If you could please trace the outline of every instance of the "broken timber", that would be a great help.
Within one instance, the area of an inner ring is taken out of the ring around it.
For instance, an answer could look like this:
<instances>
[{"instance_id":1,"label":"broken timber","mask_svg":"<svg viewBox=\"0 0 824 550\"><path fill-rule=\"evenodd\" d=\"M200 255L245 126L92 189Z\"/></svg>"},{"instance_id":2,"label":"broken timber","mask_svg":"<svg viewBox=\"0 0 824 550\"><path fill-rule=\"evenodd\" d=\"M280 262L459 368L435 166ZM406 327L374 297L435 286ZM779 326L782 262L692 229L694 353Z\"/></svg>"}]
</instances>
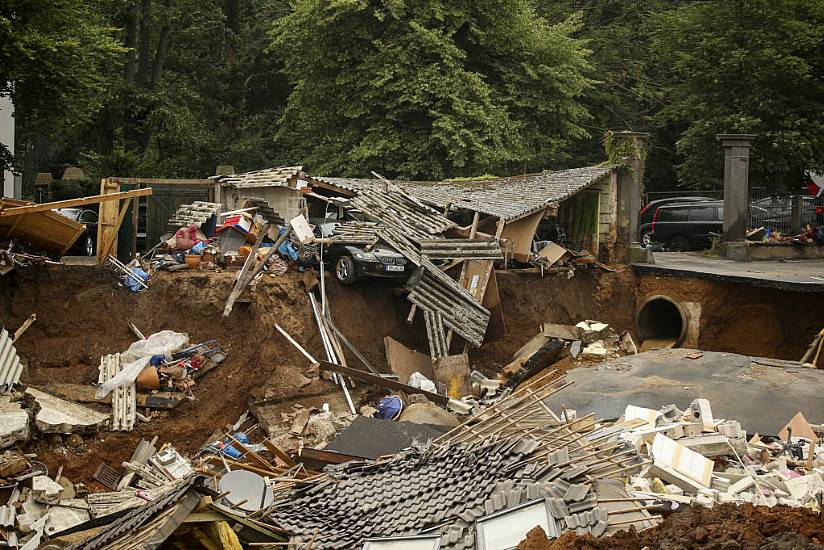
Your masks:
<instances>
[{"instance_id":1,"label":"broken timber","mask_svg":"<svg viewBox=\"0 0 824 550\"><path fill-rule=\"evenodd\" d=\"M262 242L263 237L267 232L267 228L261 229L261 234L249 255L241 271L238 275L237 281L228 299L223 312L223 317L228 317L232 310L235 302L246 288L263 269L279 247L289 235L291 231L291 224L287 223L283 232L268 251L260 262L256 264L256 256Z\"/></svg>"},{"instance_id":2,"label":"broken timber","mask_svg":"<svg viewBox=\"0 0 824 550\"><path fill-rule=\"evenodd\" d=\"M334 364L327 361L322 361L319 363L322 370L343 375L385 388L397 391L402 391L408 394L419 394L423 395L432 402L445 407L450 401L449 397L430 392L375 375L355 369Z\"/></svg>"}]
</instances>

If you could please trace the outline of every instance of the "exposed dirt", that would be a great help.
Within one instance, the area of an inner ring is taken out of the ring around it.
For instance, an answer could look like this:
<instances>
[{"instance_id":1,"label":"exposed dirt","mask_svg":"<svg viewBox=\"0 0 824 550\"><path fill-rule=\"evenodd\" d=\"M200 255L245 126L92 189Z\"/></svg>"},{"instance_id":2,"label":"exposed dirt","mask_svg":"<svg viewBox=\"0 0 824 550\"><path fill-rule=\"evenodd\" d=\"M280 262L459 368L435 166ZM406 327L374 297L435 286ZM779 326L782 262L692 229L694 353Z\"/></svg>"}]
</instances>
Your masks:
<instances>
[{"instance_id":1,"label":"exposed dirt","mask_svg":"<svg viewBox=\"0 0 824 550\"><path fill-rule=\"evenodd\" d=\"M146 335L165 329L189 333L192 343L215 339L229 351L227 359L216 369L204 376L194 388L195 401L185 402L170 412L155 412L150 424L138 422L135 430L128 433L105 432L96 437L86 437L85 450L64 454L41 439L35 449L52 472L61 464L67 477L96 486L90 477L102 461L115 467L128 458L139 440L158 435L160 444L169 441L186 454L194 452L215 432L234 422L246 409L250 397L265 393L269 399L283 400L285 410L295 401L311 407L334 401L339 392L332 383L320 380L298 389L309 362L272 328L277 321L315 357L322 357L322 346L301 277L294 272L278 278L266 277L256 286L251 303L238 303L228 320L220 316L236 273L185 272L159 275L146 293L136 295L114 285L114 276L106 269L80 266L16 272L3 279L0 289L0 318L10 327L16 327L33 312L39 319L16 344L20 354L30 362L22 381L33 384L56 382L90 384L96 380L99 356L125 350L134 339L126 324L132 322ZM392 296L391 287L372 289L374 299L369 306L362 294L366 288L342 291L332 282L328 289L335 321L374 366L385 367L382 338L386 335L408 340L405 316L393 302L404 299Z\"/></svg>"},{"instance_id":2,"label":"exposed dirt","mask_svg":"<svg viewBox=\"0 0 824 550\"><path fill-rule=\"evenodd\" d=\"M780 506L772 508L727 504L712 508L692 507L680 513L671 515L658 527L640 532L633 530L623 531L609 537L597 538L566 533L554 541L549 541L541 528L533 529L519 546L517 550L587 550L602 549L639 550L645 547L664 550L687 549L723 549L804 550L824 547L824 516L808 509Z\"/></svg>"},{"instance_id":3,"label":"exposed dirt","mask_svg":"<svg viewBox=\"0 0 824 550\"><path fill-rule=\"evenodd\" d=\"M634 330L635 308L648 297L660 294L681 302L698 302L701 306L699 348L710 351L721 351L784 359L800 360L812 339L824 326L820 311L824 311L824 293L806 293L767 289L700 279L647 276L638 276L627 266L614 273L579 270L572 279L553 276L542 277L534 273L497 273L508 338L485 345L477 354L477 360L488 361L508 357L535 334L544 322L573 324L585 319L593 319L608 323L617 330Z\"/></svg>"},{"instance_id":4,"label":"exposed dirt","mask_svg":"<svg viewBox=\"0 0 824 550\"><path fill-rule=\"evenodd\" d=\"M316 357L322 357L322 346L301 276L295 272L276 278L266 276L251 295L251 303L238 303L228 320L220 315L237 273L180 272L160 274L146 293L136 295L116 286L113 274L103 267L66 266L35 270L18 270L0 279L0 321L15 329L33 312L39 319L16 344L21 356L30 363L23 380L33 384L56 382L90 384L96 381L99 357L126 349L134 338L127 325L130 321L147 335L165 329L187 332L195 343L216 338L229 352L226 362L200 380L194 390L196 400L155 416L149 424L140 423L132 433L106 433L86 438L86 447L80 456L64 455L42 440L35 449L52 470L62 463L69 479L88 482L101 461L114 466L127 459L140 439L158 435L160 442L170 441L185 453L197 450L212 433L235 421L253 399L264 397L288 410L295 401L311 407L336 402L341 394L332 383L318 380L300 388L309 362L272 328L277 321ZM580 271L571 279L527 273L498 273L498 279L508 336L471 352L473 365L492 372L509 362L512 353L535 335L543 322L574 323L587 318L607 322L617 330L631 329L636 304L647 295L666 294L676 299L702 303L700 348L796 359L803 354L810 339L821 327L824 296L759 289L693 279L636 276L628 267L618 272ZM391 281L367 281L344 289L331 279L327 288L332 317L339 328L375 367L386 369L383 338L388 335L421 352L429 352L420 314L410 326L406 321L410 306ZM575 366L566 360L557 365L564 370ZM351 366L358 360L347 353Z\"/></svg>"}]
</instances>

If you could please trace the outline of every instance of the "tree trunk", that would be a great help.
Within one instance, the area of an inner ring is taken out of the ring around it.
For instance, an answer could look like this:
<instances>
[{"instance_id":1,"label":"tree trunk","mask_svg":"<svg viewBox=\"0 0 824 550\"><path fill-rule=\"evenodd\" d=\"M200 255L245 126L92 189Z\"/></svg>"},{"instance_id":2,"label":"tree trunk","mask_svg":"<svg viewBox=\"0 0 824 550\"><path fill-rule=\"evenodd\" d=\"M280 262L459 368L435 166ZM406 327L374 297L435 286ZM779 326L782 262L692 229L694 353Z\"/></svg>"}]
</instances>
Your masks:
<instances>
[{"instance_id":1,"label":"tree trunk","mask_svg":"<svg viewBox=\"0 0 824 550\"><path fill-rule=\"evenodd\" d=\"M150 50L151 38L151 0L142 0L142 18L140 28L140 37L139 60L138 72L137 77L140 82L145 83L148 81L151 60L150 58L151 54Z\"/></svg>"},{"instance_id":2,"label":"tree trunk","mask_svg":"<svg viewBox=\"0 0 824 550\"><path fill-rule=\"evenodd\" d=\"M164 63L168 51L170 35L169 12L172 4L172 0L166 0L164 12L164 23L161 29L157 48L152 66L151 85L153 87L158 83L161 77Z\"/></svg>"},{"instance_id":3,"label":"tree trunk","mask_svg":"<svg viewBox=\"0 0 824 550\"><path fill-rule=\"evenodd\" d=\"M223 6L223 11L226 18L226 29L224 33L224 48L228 59L230 63L235 63L237 59L237 54L235 42L239 33L240 21L240 8L238 0L225 0Z\"/></svg>"},{"instance_id":4,"label":"tree trunk","mask_svg":"<svg viewBox=\"0 0 824 550\"><path fill-rule=\"evenodd\" d=\"M124 79L128 82L132 82L135 76L136 60L136 52L139 16L139 11L136 1L131 1L127 13L125 46L129 49L126 54L126 61L124 69Z\"/></svg>"}]
</instances>

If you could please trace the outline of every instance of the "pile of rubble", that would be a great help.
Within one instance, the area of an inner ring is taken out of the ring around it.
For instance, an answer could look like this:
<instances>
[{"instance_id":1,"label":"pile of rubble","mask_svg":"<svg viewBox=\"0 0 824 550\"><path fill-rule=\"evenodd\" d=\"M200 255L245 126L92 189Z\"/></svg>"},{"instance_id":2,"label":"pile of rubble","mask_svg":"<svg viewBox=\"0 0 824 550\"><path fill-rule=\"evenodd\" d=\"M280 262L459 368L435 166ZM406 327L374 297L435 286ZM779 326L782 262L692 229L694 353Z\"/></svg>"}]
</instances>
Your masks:
<instances>
[{"instance_id":1,"label":"pile of rubble","mask_svg":"<svg viewBox=\"0 0 824 550\"><path fill-rule=\"evenodd\" d=\"M667 500L680 503L707 506L726 503L749 503L761 506L785 505L795 507L807 507L820 512L824 493L824 445L820 444L822 428L811 426L800 412L775 436L747 435L738 421L713 418L710 403L704 399L695 399L686 411L682 411L672 404L657 411L630 405L616 426L624 430L622 439L634 445L651 463L637 476L630 478L626 489L635 496Z\"/></svg>"}]
</instances>

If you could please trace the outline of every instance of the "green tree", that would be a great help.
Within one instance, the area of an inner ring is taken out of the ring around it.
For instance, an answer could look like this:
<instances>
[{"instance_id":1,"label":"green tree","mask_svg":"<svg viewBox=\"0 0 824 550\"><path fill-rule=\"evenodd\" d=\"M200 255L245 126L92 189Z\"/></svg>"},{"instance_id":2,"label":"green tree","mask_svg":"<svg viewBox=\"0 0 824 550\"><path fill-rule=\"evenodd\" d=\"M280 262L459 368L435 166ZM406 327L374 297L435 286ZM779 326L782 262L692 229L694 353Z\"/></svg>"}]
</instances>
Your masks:
<instances>
[{"instance_id":1,"label":"green tree","mask_svg":"<svg viewBox=\"0 0 824 550\"><path fill-rule=\"evenodd\" d=\"M663 92L666 102L657 116L659 125L682 128L677 143L679 177L693 188L716 186L722 176L721 151L715 135L719 133L752 133L758 135L753 151L751 182L774 188L798 189L805 170L824 167L824 2L820 0L727 0L697 2L658 16L652 34L652 46L658 68L665 77Z\"/></svg>"},{"instance_id":2,"label":"green tree","mask_svg":"<svg viewBox=\"0 0 824 550\"><path fill-rule=\"evenodd\" d=\"M84 0L4 0L0 5L0 94L10 95L14 103L18 124L51 128L56 132L89 119L101 105L100 96L106 85L104 68L116 63L123 50L114 39L113 31L95 9L97 3ZM0 155L8 156L9 152L4 144L0 144Z\"/></svg>"},{"instance_id":3,"label":"green tree","mask_svg":"<svg viewBox=\"0 0 824 550\"><path fill-rule=\"evenodd\" d=\"M565 160L564 151L570 140L585 136L581 125L588 115L578 99L592 84L586 76L586 52L580 41L571 37L578 23L573 19L551 26L537 14L529 0L295 0L293 12L274 23L272 53L282 58L293 88L275 140L284 156L308 164L314 172L367 176L372 169L390 176L431 178L540 169Z\"/></svg>"}]
</instances>

